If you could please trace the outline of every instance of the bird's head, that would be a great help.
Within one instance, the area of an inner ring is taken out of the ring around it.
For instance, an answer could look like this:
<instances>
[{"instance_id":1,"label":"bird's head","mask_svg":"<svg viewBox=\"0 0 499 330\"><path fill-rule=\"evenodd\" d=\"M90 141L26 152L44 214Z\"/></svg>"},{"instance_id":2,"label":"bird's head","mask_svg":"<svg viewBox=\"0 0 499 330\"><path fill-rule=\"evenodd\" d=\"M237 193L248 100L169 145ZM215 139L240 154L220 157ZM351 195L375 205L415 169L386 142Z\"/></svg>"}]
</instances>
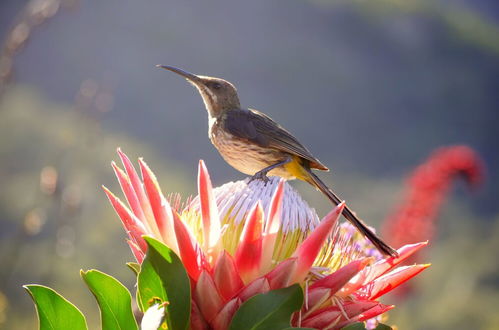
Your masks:
<instances>
[{"instance_id":1,"label":"bird's head","mask_svg":"<svg viewBox=\"0 0 499 330\"><path fill-rule=\"evenodd\" d=\"M175 67L163 65L158 65L158 67L171 71L184 77L189 82L197 88L202 97L208 112L211 117L218 117L227 111L240 108L240 104L237 91L234 85L224 79L213 77L197 75L190 73Z\"/></svg>"}]
</instances>

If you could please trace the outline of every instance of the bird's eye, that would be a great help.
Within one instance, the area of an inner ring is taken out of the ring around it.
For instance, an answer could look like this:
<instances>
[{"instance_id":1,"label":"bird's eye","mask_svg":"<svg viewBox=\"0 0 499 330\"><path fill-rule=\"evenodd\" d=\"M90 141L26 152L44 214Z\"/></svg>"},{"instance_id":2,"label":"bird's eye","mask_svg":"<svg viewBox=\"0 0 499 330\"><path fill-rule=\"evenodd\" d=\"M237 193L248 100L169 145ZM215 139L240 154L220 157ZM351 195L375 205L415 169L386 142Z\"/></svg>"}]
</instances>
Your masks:
<instances>
[{"instance_id":1,"label":"bird's eye","mask_svg":"<svg viewBox=\"0 0 499 330\"><path fill-rule=\"evenodd\" d=\"M214 83L213 86L213 88L218 90L219 89L223 86L219 83Z\"/></svg>"}]
</instances>

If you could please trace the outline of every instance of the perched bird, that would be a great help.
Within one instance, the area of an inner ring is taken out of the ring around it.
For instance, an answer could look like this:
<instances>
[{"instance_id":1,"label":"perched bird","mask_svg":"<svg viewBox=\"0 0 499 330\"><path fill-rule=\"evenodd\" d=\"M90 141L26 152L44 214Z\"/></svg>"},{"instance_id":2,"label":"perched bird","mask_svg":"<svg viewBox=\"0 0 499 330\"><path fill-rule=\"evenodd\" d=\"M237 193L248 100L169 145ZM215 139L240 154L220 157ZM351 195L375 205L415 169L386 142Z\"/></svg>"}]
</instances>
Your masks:
<instances>
[{"instance_id":1,"label":"perched bird","mask_svg":"<svg viewBox=\"0 0 499 330\"><path fill-rule=\"evenodd\" d=\"M327 167L320 162L317 158L290 133L268 116L258 110L241 108L236 88L229 82L223 79L193 74L172 66L158 65L158 67L171 71L182 76L195 86L201 95L208 113L209 121L209 137L212 143L218 150L223 158L232 166L241 172L252 176L251 180L258 179L268 181L267 174L279 176L288 179L298 179L309 183L326 195L333 204L338 205L342 200L313 173L312 169L328 171ZM344 217L349 221L385 255L396 256L397 252L374 233L353 213L349 207L345 207L343 213Z\"/></svg>"}]
</instances>

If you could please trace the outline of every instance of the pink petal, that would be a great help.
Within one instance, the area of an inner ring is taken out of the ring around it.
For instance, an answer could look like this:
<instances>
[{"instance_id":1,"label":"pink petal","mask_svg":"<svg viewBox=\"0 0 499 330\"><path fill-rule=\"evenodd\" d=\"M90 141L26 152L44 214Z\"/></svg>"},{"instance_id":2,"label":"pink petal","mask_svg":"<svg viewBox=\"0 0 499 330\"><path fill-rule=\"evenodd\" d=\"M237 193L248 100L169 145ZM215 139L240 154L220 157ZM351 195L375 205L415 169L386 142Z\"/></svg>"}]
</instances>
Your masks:
<instances>
[{"instance_id":1,"label":"pink petal","mask_svg":"<svg viewBox=\"0 0 499 330\"><path fill-rule=\"evenodd\" d=\"M217 287L220 293L225 300L229 300L243 287L243 283L237 271L235 263L232 257L224 250L220 255L214 268L213 275L214 280Z\"/></svg>"},{"instance_id":2,"label":"pink petal","mask_svg":"<svg viewBox=\"0 0 499 330\"><path fill-rule=\"evenodd\" d=\"M357 260L353 261L329 275L313 283L310 287L311 290L321 287L326 287L331 289L332 294L336 293L339 290L354 276L360 271L365 268L368 264L372 262L373 258L363 258L365 259Z\"/></svg>"},{"instance_id":3,"label":"pink petal","mask_svg":"<svg viewBox=\"0 0 499 330\"><path fill-rule=\"evenodd\" d=\"M375 301L347 301L347 302L342 303L341 309L339 306L332 306L320 309L303 320L302 325L304 327L311 327L319 329L329 328L343 319L351 319L368 310L380 304Z\"/></svg>"},{"instance_id":4,"label":"pink petal","mask_svg":"<svg viewBox=\"0 0 499 330\"><path fill-rule=\"evenodd\" d=\"M369 263L372 261L372 258L365 258L365 259L353 261L335 272L315 282L308 289L307 298L307 305L303 315L304 317L318 308L328 299L343 287L346 283Z\"/></svg>"},{"instance_id":5,"label":"pink petal","mask_svg":"<svg viewBox=\"0 0 499 330\"><path fill-rule=\"evenodd\" d=\"M257 276L261 265L262 247L263 210L260 202L258 202L250 211L247 217L235 255L235 260L239 273L242 278L244 283L247 283Z\"/></svg>"},{"instance_id":6,"label":"pink petal","mask_svg":"<svg viewBox=\"0 0 499 330\"><path fill-rule=\"evenodd\" d=\"M346 326L350 324L358 322L362 322L368 320L384 313L394 308L394 305L386 305L379 303L377 303L374 307L370 308L358 315L350 318L346 320L343 317L343 321L335 325L332 329L341 329Z\"/></svg>"},{"instance_id":7,"label":"pink petal","mask_svg":"<svg viewBox=\"0 0 499 330\"><path fill-rule=\"evenodd\" d=\"M154 174L143 160L139 158L139 163L144 182L145 189L160 233L164 243L176 253L178 254L178 249L177 242L174 235L172 210L169 204L164 197Z\"/></svg>"},{"instance_id":8,"label":"pink petal","mask_svg":"<svg viewBox=\"0 0 499 330\"><path fill-rule=\"evenodd\" d=\"M394 289L395 288L406 281L415 276L431 265L426 264L424 265L415 265L400 267L380 277L369 283L356 292L355 296L361 299L375 299Z\"/></svg>"},{"instance_id":9,"label":"pink petal","mask_svg":"<svg viewBox=\"0 0 499 330\"><path fill-rule=\"evenodd\" d=\"M361 271L354 277L342 288L340 296L347 296L388 271L408 258L420 249L428 244L428 242L423 242L421 243L405 245L397 250L399 257L390 257L379 261Z\"/></svg>"},{"instance_id":10,"label":"pink petal","mask_svg":"<svg viewBox=\"0 0 499 330\"><path fill-rule=\"evenodd\" d=\"M359 321L364 321L372 318L382 314L394 308L396 306L392 305L386 305L380 304L359 315L358 320Z\"/></svg>"},{"instance_id":11,"label":"pink petal","mask_svg":"<svg viewBox=\"0 0 499 330\"><path fill-rule=\"evenodd\" d=\"M111 164L115 173L117 177L123 192L130 207L135 216L140 219L145 224L146 219L133 187L128 177L125 172L118 167L114 161Z\"/></svg>"},{"instance_id":12,"label":"pink petal","mask_svg":"<svg viewBox=\"0 0 499 330\"><path fill-rule=\"evenodd\" d=\"M124 226L127 233L133 242L137 244L141 250L145 253L147 249L147 245L141 236L146 234L145 229L142 223L135 216L113 193L109 191L106 187L102 186L103 189L116 212L119 216Z\"/></svg>"},{"instance_id":13,"label":"pink petal","mask_svg":"<svg viewBox=\"0 0 499 330\"><path fill-rule=\"evenodd\" d=\"M305 302L302 308L302 318L304 319L317 310L321 307L324 302L331 298L331 290L327 288L321 287L322 288L317 288L313 290L309 290L306 294Z\"/></svg>"},{"instance_id":14,"label":"pink petal","mask_svg":"<svg viewBox=\"0 0 499 330\"><path fill-rule=\"evenodd\" d=\"M379 261L375 263L364 271L369 274L366 279L366 283L380 276L393 268L408 258L423 247L428 246L428 241L414 244L409 244L402 247L397 250L399 257L389 257L385 259Z\"/></svg>"},{"instance_id":15,"label":"pink petal","mask_svg":"<svg viewBox=\"0 0 499 330\"><path fill-rule=\"evenodd\" d=\"M330 327L338 321L341 316L341 312L337 310L325 310L311 318L306 319L301 322L300 327L312 328L317 329L326 329Z\"/></svg>"},{"instance_id":16,"label":"pink petal","mask_svg":"<svg viewBox=\"0 0 499 330\"><path fill-rule=\"evenodd\" d=\"M210 276L207 271L202 271L198 279L194 292L194 298L201 312L205 319L209 322L216 316L223 306L223 300L216 288L215 284Z\"/></svg>"},{"instance_id":17,"label":"pink petal","mask_svg":"<svg viewBox=\"0 0 499 330\"><path fill-rule=\"evenodd\" d=\"M268 292L270 290L270 286L267 279L265 277L261 277L248 284L238 295L238 296L242 302L246 301L248 299L257 294Z\"/></svg>"},{"instance_id":18,"label":"pink petal","mask_svg":"<svg viewBox=\"0 0 499 330\"><path fill-rule=\"evenodd\" d=\"M197 281L202 270L210 268L205 256L194 237L190 232L189 228L183 223L176 211L173 212L174 229L178 244L179 253L185 268L190 277L195 281Z\"/></svg>"},{"instance_id":19,"label":"pink petal","mask_svg":"<svg viewBox=\"0 0 499 330\"><path fill-rule=\"evenodd\" d=\"M204 244L204 248L212 257L214 261L217 257L217 254L220 250L220 238L221 226L217 206L213 196L212 185L208 171L203 161L199 160L198 179L198 188L203 225Z\"/></svg>"},{"instance_id":20,"label":"pink petal","mask_svg":"<svg viewBox=\"0 0 499 330\"><path fill-rule=\"evenodd\" d=\"M148 199L146 194L142 183L133 165L130 160L126 155L126 154L122 152L120 148L118 148L117 151L120 158L135 192L141 206L143 212L149 223L154 222L154 216L152 212L151 206Z\"/></svg>"},{"instance_id":21,"label":"pink petal","mask_svg":"<svg viewBox=\"0 0 499 330\"><path fill-rule=\"evenodd\" d=\"M281 179L277 188L273 195L270 203L267 221L266 221L264 230L262 246L262 257L260 274L266 273L271 269L272 265L272 259L274 248L275 242L280 225L281 212L282 206L282 202L284 190L284 179Z\"/></svg>"},{"instance_id":22,"label":"pink petal","mask_svg":"<svg viewBox=\"0 0 499 330\"><path fill-rule=\"evenodd\" d=\"M289 258L277 265L272 271L265 275L269 283L271 290L282 288L289 286L291 278L295 272L297 265L297 258Z\"/></svg>"},{"instance_id":23,"label":"pink petal","mask_svg":"<svg viewBox=\"0 0 499 330\"><path fill-rule=\"evenodd\" d=\"M145 256L144 252L142 252L137 244L136 244L131 240L127 240L127 242L131 249L134 256L139 264L141 264Z\"/></svg>"},{"instance_id":24,"label":"pink petal","mask_svg":"<svg viewBox=\"0 0 499 330\"><path fill-rule=\"evenodd\" d=\"M204 318L195 301L191 300L191 309L190 326L191 324L190 330L210 330L210 328L208 324L204 319Z\"/></svg>"},{"instance_id":25,"label":"pink petal","mask_svg":"<svg viewBox=\"0 0 499 330\"><path fill-rule=\"evenodd\" d=\"M297 268L292 283L297 283L302 282L308 273L323 245L328 236L330 235L345 205L343 201L329 213L312 232L300 245L293 255L298 261Z\"/></svg>"},{"instance_id":26,"label":"pink petal","mask_svg":"<svg viewBox=\"0 0 499 330\"><path fill-rule=\"evenodd\" d=\"M226 304L214 319L211 323L212 329L223 330L228 329L230 323L234 314L240 306L241 302L239 298L234 298Z\"/></svg>"}]
</instances>

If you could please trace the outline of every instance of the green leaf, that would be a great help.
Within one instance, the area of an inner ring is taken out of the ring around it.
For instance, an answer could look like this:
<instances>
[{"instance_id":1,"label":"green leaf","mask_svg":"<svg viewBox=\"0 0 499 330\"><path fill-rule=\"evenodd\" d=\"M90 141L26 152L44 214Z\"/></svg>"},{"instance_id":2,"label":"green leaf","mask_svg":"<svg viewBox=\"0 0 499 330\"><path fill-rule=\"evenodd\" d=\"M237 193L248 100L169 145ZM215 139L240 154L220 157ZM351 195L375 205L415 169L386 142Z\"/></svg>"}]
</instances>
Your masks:
<instances>
[{"instance_id":1,"label":"green leaf","mask_svg":"<svg viewBox=\"0 0 499 330\"><path fill-rule=\"evenodd\" d=\"M244 330L248 329L257 330L272 329L274 330L290 328L291 315L301 307L303 302L303 289L298 284L285 288L271 291L267 293L256 295L244 302L235 314L228 329L233 330Z\"/></svg>"},{"instance_id":2,"label":"green leaf","mask_svg":"<svg viewBox=\"0 0 499 330\"><path fill-rule=\"evenodd\" d=\"M136 276L139 274L141 266L140 265L140 264L133 262L129 262L125 264L133 271Z\"/></svg>"},{"instance_id":3,"label":"green leaf","mask_svg":"<svg viewBox=\"0 0 499 330\"><path fill-rule=\"evenodd\" d=\"M342 330L366 330L365 324L362 322L356 322L358 323L354 323L342 328Z\"/></svg>"},{"instance_id":4,"label":"green leaf","mask_svg":"<svg viewBox=\"0 0 499 330\"><path fill-rule=\"evenodd\" d=\"M138 326L134 317L131 304L131 296L127 288L117 280L111 276L97 270L89 270L88 272L80 271L81 276L95 297L99 306L101 317L101 321L102 329L112 329L137 330Z\"/></svg>"},{"instance_id":5,"label":"green leaf","mask_svg":"<svg viewBox=\"0 0 499 330\"><path fill-rule=\"evenodd\" d=\"M129 262L125 264L134 272L135 276L138 276L139 272L140 274L141 265L138 263L133 262ZM138 294L138 289L136 292L136 301L140 309L142 305L140 298L140 297Z\"/></svg>"},{"instance_id":6,"label":"green leaf","mask_svg":"<svg viewBox=\"0 0 499 330\"><path fill-rule=\"evenodd\" d=\"M379 323L375 329L376 330L393 330L393 328L392 327L385 324Z\"/></svg>"},{"instance_id":7,"label":"green leaf","mask_svg":"<svg viewBox=\"0 0 499 330\"><path fill-rule=\"evenodd\" d=\"M144 312L152 305L156 303L169 302L166 306L166 318L169 329L186 329L189 325L190 321L191 303L190 282L186 271L179 257L170 249L165 245L158 241L150 237L144 237L148 247L146 256L141 266L141 270L138 276L138 292L137 292L139 308Z\"/></svg>"},{"instance_id":8,"label":"green leaf","mask_svg":"<svg viewBox=\"0 0 499 330\"><path fill-rule=\"evenodd\" d=\"M60 330L75 329L73 330L87 329L87 326L85 318L79 309L59 294L54 290L48 287L40 285L25 285L24 287L28 292L32 298L35 304L38 316L39 324L39 328L45 330Z\"/></svg>"}]
</instances>

